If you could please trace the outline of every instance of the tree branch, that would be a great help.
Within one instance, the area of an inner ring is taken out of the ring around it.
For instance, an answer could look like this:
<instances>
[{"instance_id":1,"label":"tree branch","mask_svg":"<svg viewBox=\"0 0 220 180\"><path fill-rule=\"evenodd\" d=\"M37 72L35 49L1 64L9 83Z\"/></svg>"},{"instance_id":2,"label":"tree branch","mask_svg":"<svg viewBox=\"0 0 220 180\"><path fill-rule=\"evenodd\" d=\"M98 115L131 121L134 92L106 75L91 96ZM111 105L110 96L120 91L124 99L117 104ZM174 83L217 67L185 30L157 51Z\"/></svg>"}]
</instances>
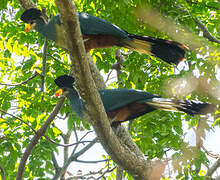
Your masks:
<instances>
[{"instance_id":1,"label":"tree branch","mask_svg":"<svg viewBox=\"0 0 220 180\"><path fill-rule=\"evenodd\" d=\"M66 69L69 69L69 67L64 63L55 57L48 53L46 54L49 56L54 60L60 64L64 65Z\"/></svg>"},{"instance_id":2,"label":"tree branch","mask_svg":"<svg viewBox=\"0 0 220 180\"><path fill-rule=\"evenodd\" d=\"M64 30L66 31L66 36L68 40L68 49L70 53L72 64L74 68L74 74L80 95L84 100L90 116L90 121L94 128L98 137L105 149L114 161L120 165L125 169L136 179L146 180L150 178L147 176L151 173L150 169L151 165L145 160L143 154L131 150L137 149L139 148L134 148L134 143L130 145L126 143L122 144L114 133L111 127L110 128L110 123L107 117L99 95L96 87L92 78L82 39L82 37L79 26L78 18L75 12L75 7L71 0L56 0L61 17L61 20L64 26ZM135 167L134 162L136 162Z\"/></svg>"},{"instance_id":3,"label":"tree branch","mask_svg":"<svg viewBox=\"0 0 220 180\"><path fill-rule=\"evenodd\" d=\"M211 157L216 159L220 158L220 155L218 154L214 154L207 150L204 146L203 144L201 147L205 152L205 153Z\"/></svg>"},{"instance_id":4,"label":"tree branch","mask_svg":"<svg viewBox=\"0 0 220 180\"><path fill-rule=\"evenodd\" d=\"M93 131L87 131L89 132L85 132L87 133L83 135L80 139L79 141L77 136L76 141L78 144L78 145L76 145L72 152L72 156L76 151L78 147L79 143L80 142L85 138L83 137L85 137L90 133ZM92 142L92 141L91 140L91 142Z\"/></svg>"},{"instance_id":5,"label":"tree branch","mask_svg":"<svg viewBox=\"0 0 220 180\"><path fill-rule=\"evenodd\" d=\"M3 114L7 114L19 120L25 124L26 124L36 135L37 131L35 131L35 129L21 118L12 114L5 111L1 109L0 108L0 112L5 113Z\"/></svg>"},{"instance_id":6,"label":"tree branch","mask_svg":"<svg viewBox=\"0 0 220 180\"><path fill-rule=\"evenodd\" d=\"M60 168L56 159L54 152L51 152L52 160L55 170L56 174L58 172Z\"/></svg>"},{"instance_id":7,"label":"tree branch","mask_svg":"<svg viewBox=\"0 0 220 180\"><path fill-rule=\"evenodd\" d=\"M48 40L46 39L44 44L43 53L42 67L41 82L41 91L44 95L45 83L46 70L46 66L47 54Z\"/></svg>"},{"instance_id":8,"label":"tree branch","mask_svg":"<svg viewBox=\"0 0 220 180\"><path fill-rule=\"evenodd\" d=\"M198 153L201 149L202 144L203 145L202 137L202 133L204 130L202 126L201 127L202 121L201 123L202 119L200 116L200 119L196 128L197 129L194 129L195 134L196 138L196 146ZM201 164L203 163L199 162L199 167L195 169L197 170L195 170L198 174L201 168Z\"/></svg>"},{"instance_id":9,"label":"tree branch","mask_svg":"<svg viewBox=\"0 0 220 180\"><path fill-rule=\"evenodd\" d=\"M72 133L72 130L68 130L67 134L65 134L63 140L64 138L64 143L67 144L69 144L70 137ZM69 153L69 147L64 147L64 161L65 163L68 159ZM65 176L66 171L65 170L61 177L61 179L66 179L64 178Z\"/></svg>"},{"instance_id":10,"label":"tree branch","mask_svg":"<svg viewBox=\"0 0 220 180\"><path fill-rule=\"evenodd\" d=\"M74 143L70 144L66 144L65 142L65 144L61 144L54 141L44 134L43 136L50 142L58 146L67 147L68 147L81 144L84 143L89 143L92 141L78 141ZM2 113L7 114L19 120L25 124L36 134L37 134L37 131L30 125L21 118L5 111L1 109L0 108L0 112L4 112ZM89 132L91 132L90 130ZM88 135L88 132L87 133Z\"/></svg>"},{"instance_id":11,"label":"tree branch","mask_svg":"<svg viewBox=\"0 0 220 180\"><path fill-rule=\"evenodd\" d=\"M97 180L103 178L104 180L104 175L108 173L113 171L116 167L116 166L110 169L111 168L109 168L103 172L103 169L100 170L96 172L90 172L86 174L74 176L68 178L65 180L69 180L84 179L90 180L92 179ZM101 174L101 176L97 178L96 178L91 175L99 175L97 174ZM87 177L88 176L90 177Z\"/></svg>"},{"instance_id":12,"label":"tree branch","mask_svg":"<svg viewBox=\"0 0 220 180\"><path fill-rule=\"evenodd\" d=\"M4 168L3 170L2 166L0 166L1 175L1 179L3 180L7 180L5 178Z\"/></svg>"},{"instance_id":13,"label":"tree branch","mask_svg":"<svg viewBox=\"0 0 220 180\"><path fill-rule=\"evenodd\" d=\"M28 83L28 82L34 78L39 75L42 76L37 72L35 72L33 76L32 76L26 80L22 82L15 84L14 84L0 83L0 85L11 86L20 86L20 85Z\"/></svg>"},{"instance_id":14,"label":"tree branch","mask_svg":"<svg viewBox=\"0 0 220 180\"><path fill-rule=\"evenodd\" d=\"M91 141L91 143L90 143L78 152L76 153L73 151L69 159L69 161L74 161L80 156L84 153L95 144L98 140L97 136L96 138Z\"/></svg>"},{"instance_id":15,"label":"tree branch","mask_svg":"<svg viewBox=\"0 0 220 180\"><path fill-rule=\"evenodd\" d=\"M89 163L87 164L92 163L99 163L109 161L112 159L97 160L95 161L88 161L80 160L76 159L78 160L74 160L75 162L84 163Z\"/></svg>"},{"instance_id":16,"label":"tree branch","mask_svg":"<svg viewBox=\"0 0 220 180\"><path fill-rule=\"evenodd\" d=\"M212 175L217 169L218 168L220 167L220 157L213 165L211 168L209 168L206 174L206 176L210 177L210 179ZM209 179L208 177L207 180Z\"/></svg>"},{"instance_id":17,"label":"tree branch","mask_svg":"<svg viewBox=\"0 0 220 180\"><path fill-rule=\"evenodd\" d=\"M27 160L33 149L36 145L41 137L42 136L44 135L47 129L58 113L65 99L63 96L58 102L53 111L47 119L46 121L37 132L34 136L31 141L28 145L20 161L20 163L18 167L18 171L17 173L16 180L21 180L23 176L24 171L26 163Z\"/></svg>"},{"instance_id":18,"label":"tree branch","mask_svg":"<svg viewBox=\"0 0 220 180\"><path fill-rule=\"evenodd\" d=\"M199 28L203 33L203 37L207 38L208 40L213 42L218 43L220 44L220 40L219 40L211 35L211 34L202 22L196 17L194 18L188 10L186 9L187 12ZM186 1L189 5L194 2L187 0ZM185 12L185 8L183 8L184 10Z\"/></svg>"},{"instance_id":19,"label":"tree branch","mask_svg":"<svg viewBox=\"0 0 220 180\"><path fill-rule=\"evenodd\" d=\"M58 173L57 172L53 178L53 180L57 180L67 169L71 162L75 160L80 156L83 154L95 144L98 140L98 138L95 138L94 140L78 152L74 154L73 152L71 155L66 162L65 161L63 166Z\"/></svg>"},{"instance_id":20,"label":"tree branch","mask_svg":"<svg viewBox=\"0 0 220 180\"><path fill-rule=\"evenodd\" d=\"M74 121L73 123L73 128L75 129L73 129L75 137L76 142L78 142L79 141L78 136L76 129L76 126Z\"/></svg>"},{"instance_id":21,"label":"tree branch","mask_svg":"<svg viewBox=\"0 0 220 180\"><path fill-rule=\"evenodd\" d=\"M97 180L102 179L100 178L104 178L104 175L107 173L114 171L114 170L116 167L116 166L110 169L108 169L104 172L103 173L100 177L97 178Z\"/></svg>"},{"instance_id":22,"label":"tree branch","mask_svg":"<svg viewBox=\"0 0 220 180\"><path fill-rule=\"evenodd\" d=\"M216 7L205 4L204 6L210 9L219 10L220 10L220 8L218 7ZM198 5L200 3L196 2L195 2L188 0L185 1L189 4L193 4Z\"/></svg>"},{"instance_id":23,"label":"tree branch","mask_svg":"<svg viewBox=\"0 0 220 180\"><path fill-rule=\"evenodd\" d=\"M220 40L212 36L212 35L205 26L199 19L195 17L195 18L190 15L199 28L203 33L203 36L209 40L210 41L220 44Z\"/></svg>"},{"instance_id":24,"label":"tree branch","mask_svg":"<svg viewBox=\"0 0 220 180\"><path fill-rule=\"evenodd\" d=\"M116 49L115 53L117 62L117 65L115 69L117 74L117 78L119 83L119 87L123 87L125 85L121 82L120 78L121 72L121 68L122 64L124 61L124 60L120 51L120 49Z\"/></svg>"}]
</instances>

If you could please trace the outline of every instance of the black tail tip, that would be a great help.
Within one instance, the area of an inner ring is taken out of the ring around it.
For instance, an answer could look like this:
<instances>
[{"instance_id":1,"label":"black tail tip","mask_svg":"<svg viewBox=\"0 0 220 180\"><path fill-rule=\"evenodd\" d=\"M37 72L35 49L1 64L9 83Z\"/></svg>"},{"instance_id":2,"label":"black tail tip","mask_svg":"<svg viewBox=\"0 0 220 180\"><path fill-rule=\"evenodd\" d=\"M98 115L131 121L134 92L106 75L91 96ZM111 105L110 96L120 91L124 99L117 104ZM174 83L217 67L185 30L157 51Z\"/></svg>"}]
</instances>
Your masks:
<instances>
[{"instance_id":1,"label":"black tail tip","mask_svg":"<svg viewBox=\"0 0 220 180\"><path fill-rule=\"evenodd\" d=\"M75 83L75 79L72 77L67 75L64 75L60 76L54 80L55 84L60 88L69 87L67 88L72 88L73 86L74 81Z\"/></svg>"},{"instance_id":2,"label":"black tail tip","mask_svg":"<svg viewBox=\"0 0 220 180\"><path fill-rule=\"evenodd\" d=\"M25 10L22 14L20 18L23 22L27 23L31 21L32 20L34 20L38 18L42 15L42 13L39 9L35 8L32 8Z\"/></svg>"},{"instance_id":3,"label":"black tail tip","mask_svg":"<svg viewBox=\"0 0 220 180\"><path fill-rule=\"evenodd\" d=\"M202 106L199 112L199 114L204 115L209 114L207 113L212 113L216 111L216 105L207 103L205 104L204 104L203 108Z\"/></svg>"},{"instance_id":4,"label":"black tail tip","mask_svg":"<svg viewBox=\"0 0 220 180\"><path fill-rule=\"evenodd\" d=\"M198 101L190 100L186 100L182 101L180 105L183 107L178 107L178 109L184 112L193 116L194 115L204 115L215 112L217 107L216 106L216 105L208 103Z\"/></svg>"},{"instance_id":5,"label":"black tail tip","mask_svg":"<svg viewBox=\"0 0 220 180\"><path fill-rule=\"evenodd\" d=\"M150 44L151 47L150 52L153 56L157 57L170 64L178 64L182 61L185 60L185 55L186 51L189 51L189 48L186 46L182 44L175 41L162 39L158 38L154 38L149 36L141 36L130 34L129 33L129 38L133 39L137 39L143 41L145 41L146 44ZM143 49L147 48L145 47L147 46L143 46Z\"/></svg>"},{"instance_id":6,"label":"black tail tip","mask_svg":"<svg viewBox=\"0 0 220 180\"><path fill-rule=\"evenodd\" d=\"M172 63L178 65L178 64L186 59L185 57L186 51L189 51L189 48L186 46L175 41L167 40L166 40L159 39L154 42L156 43L152 45L152 52L155 56L160 58L167 62L167 63L172 64Z\"/></svg>"}]
</instances>

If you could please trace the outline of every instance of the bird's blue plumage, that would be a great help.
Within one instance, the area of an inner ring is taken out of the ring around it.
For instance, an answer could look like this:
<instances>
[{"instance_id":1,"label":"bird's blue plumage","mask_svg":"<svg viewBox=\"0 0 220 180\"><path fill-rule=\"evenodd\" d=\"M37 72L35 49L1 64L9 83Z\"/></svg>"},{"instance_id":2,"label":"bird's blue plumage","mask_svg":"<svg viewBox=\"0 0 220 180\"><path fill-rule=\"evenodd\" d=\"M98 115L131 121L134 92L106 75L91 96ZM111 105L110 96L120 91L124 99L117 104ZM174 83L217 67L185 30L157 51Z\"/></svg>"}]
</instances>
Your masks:
<instances>
[{"instance_id":1,"label":"bird's blue plumage","mask_svg":"<svg viewBox=\"0 0 220 180\"><path fill-rule=\"evenodd\" d=\"M119 89L110 89L100 90L99 92L103 103L106 111L111 111L125 106L131 103L137 102L141 102L143 104L152 100L152 98L156 97L160 97L160 96L149 93L142 91L131 89L125 89L121 88Z\"/></svg>"},{"instance_id":2,"label":"bird's blue plumage","mask_svg":"<svg viewBox=\"0 0 220 180\"><path fill-rule=\"evenodd\" d=\"M189 100L185 100L169 99L163 98L158 95L156 95L142 91L131 89L126 89L120 88L122 89L109 89L99 90L99 93L104 106L106 112L110 117L114 119L115 117L120 118L115 121L124 121L133 119L145 114L153 111L157 109L168 111L184 112L191 115L202 114L206 114L214 111L215 106L211 104L198 101ZM61 88L65 91L67 89L67 96L70 101L72 108L77 114L81 118L83 117L83 113L86 109L83 100L79 96L77 92L73 86L74 80L71 76L64 75L55 79L55 83Z\"/></svg>"},{"instance_id":3,"label":"bird's blue plumage","mask_svg":"<svg viewBox=\"0 0 220 180\"><path fill-rule=\"evenodd\" d=\"M81 31L83 35L110 35L120 38L118 39L123 39L128 38L129 40L127 33L123 30L115 25L114 25L109 22L94 16L85 13L79 12L77 12L80 24ZM49 39L54 41L58 41L59 35L58 33L64 33L59 31L61 30L56 30L61 26L60 15L58 15L54 17L47 23L49 24L43 23L42 24L43 19L37 19L37 24L35 28L38 32Z\"/></svg>"},{"instance_id":4,"label":"bird's blue plumage","mask_svg":"<svg viewBox=\"0 0 220 180\"><path fill-rule=\"evenodd\" d=\"M128 33L122 29L115 25L105 20L89 14L80 12L77 12L78 18L79 18L80 26L82 34L87 35L96 35L100 34L105 35L111 35L115 36L119 38L128 38ZM56 22L59 25L61 25L60 15L56 15L58 16L53 17L49 23L48 22L48 26L55 25L52 23Z\"/></svg>"},{"instance_id":5,"label":"bird's blue plumage","mask_svg":"<svg viewBox=\"0 0 220 180\"><path fill-rule=\"evenodd\" d=\"M126 106L129 104L136 102L139 103L144 104L151 101L153 97L160 97L160 96L145 92L131 89L126 89L120 88L122 89L109 89L99 90L99 93L104 106L106 112L112 111ZM71 101L70 102L72 107L79 117L83 118L83 113L86 109L84 103L80 97L79 96L77 92L74 88L72 88L68 90L67 98Z\"/></svg>"},{"instance_id":6,"label":"bird's blue plumage","mask_svg":"<svg viewBox=\"0 0 220 180\"><path fill-rule=\"evenodd\" d=\"M44 20L41 18L37 19L36 22L37 22L35 27L36 31L37 31L41 34L48 39L53 41L57 41L57 35L56 22L60 22L59 17L55 16L55 17L51 19L48 23L47 25Z\"/></svg>"},{"instance_id":7,"label":"bird's blue plumage","mask_svg":"<svg viewBox=\"0 0 220 180\"><path fill-rule=\"evenodd\" d=\"M180 61L184 60L185 54L185 50L189 50L187 47L177 42L145 36L141 36L133 34L130 34L117 26L105 20L92 15L80 12L77 13L79 20L80 26L84 41L85 48L87 52L92 49L113 47L114 46L124 47L133 50L160 58L166 62L178 64ZM51 19L48 24L44 20L42 17L42 12L35 8L30 8L24 12L21 16L21 20L28 23L36 24L35 29L41 34L48 39L56 42L60 46L66 49L68 48L67 45L68 40L64 32L63 26L61 23L59 14Z\"/></svg>"},{"instance_id":8,"label":"bird's blue plumage","mask_svg":"<svg viewBox=\"0 0 220 180\"><path fill-rule=\"evenodd\" d=\"M80 12L77 12L80 24L80 29L81 27L82 34L89 35L95 35L99 34L110 35L115 36L121 39L128 38L128 34L124 30L113 24L103 19L93 16L92 15Z\"/></svg>"},{"instance_id":9,"label":"bird's blue plumage","mask_svg":"<svg viewBox=\"0 0 220 180\"><path fill-rule=\"evenodd\" d=\"M83 111L87 111L86 110L84 103L80 97L79 98L78 92L74 89L71 88L67 94L68 95L66 95L70 102L72 108L77 115L81 118L83 118Z\"/></svg>"}]
</instances>

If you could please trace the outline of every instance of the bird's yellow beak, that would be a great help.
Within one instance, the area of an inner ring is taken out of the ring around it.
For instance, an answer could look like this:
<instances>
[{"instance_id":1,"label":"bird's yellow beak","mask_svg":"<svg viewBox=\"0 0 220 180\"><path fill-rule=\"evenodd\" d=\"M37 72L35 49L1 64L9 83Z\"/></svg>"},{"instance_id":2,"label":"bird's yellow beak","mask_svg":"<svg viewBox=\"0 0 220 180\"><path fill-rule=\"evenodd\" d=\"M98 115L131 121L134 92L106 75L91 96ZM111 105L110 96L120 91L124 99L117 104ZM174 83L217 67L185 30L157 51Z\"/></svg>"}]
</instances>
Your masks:
<instances>
[{"instance_id":1,"label":"bird's yellow beak","mask_svg":"<svg viewBox=\"0 0 220 180\"><path fill-rule=\"evenodd\" d=\"M55 96L58 97L62 95L63 94L63 90L61 89L60 89L56 91Z\"/></svg>"},{"instance_id":2,"label":"bird's yellow beak","mask_svg":"<svg viewBox=\"0 0 220 180\"><path fill-rule=\"evenodd\" d=\"M25 24L25 32L29 32L31 29L31 25L29 24Z\"/></svg>"}]
</instances>

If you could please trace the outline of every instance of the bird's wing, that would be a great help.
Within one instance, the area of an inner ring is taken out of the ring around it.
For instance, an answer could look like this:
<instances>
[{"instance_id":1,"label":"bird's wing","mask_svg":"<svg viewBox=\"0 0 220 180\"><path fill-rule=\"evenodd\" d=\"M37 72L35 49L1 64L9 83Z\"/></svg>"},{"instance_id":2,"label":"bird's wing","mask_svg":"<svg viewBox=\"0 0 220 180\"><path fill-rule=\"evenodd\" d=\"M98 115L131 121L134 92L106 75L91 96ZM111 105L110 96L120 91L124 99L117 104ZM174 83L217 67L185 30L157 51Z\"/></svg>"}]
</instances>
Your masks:
<instances>
[{"instance_id":1,"label":"bird's wing","mask_svg":"<svg viewBox=\"0 0 220 180\"><path fill-rule=\"evenodd\" d=\"M131 89L106 89L104 90L100 90L99 92L103 103L106 110L106 112L123 107L131 103L136 102L144 103L151 100L154 97L159 97L159 96L149 93L142 91L135 90Z\"/></svg>"},{"instance_id":2,"label":"bird's wing","mask_svg":"<svg viewBox=\"0 0 220 180\"><path fill-rule=\"evenodd\" d=\"M81 29L82 33L82 34L87 35L96 35L100 34L107 35L112 35L121 38L128 38L127 32L113 24L105 20L88 14L80 12L78 12L78 15Z\"/></svg>"}]
</instances>

